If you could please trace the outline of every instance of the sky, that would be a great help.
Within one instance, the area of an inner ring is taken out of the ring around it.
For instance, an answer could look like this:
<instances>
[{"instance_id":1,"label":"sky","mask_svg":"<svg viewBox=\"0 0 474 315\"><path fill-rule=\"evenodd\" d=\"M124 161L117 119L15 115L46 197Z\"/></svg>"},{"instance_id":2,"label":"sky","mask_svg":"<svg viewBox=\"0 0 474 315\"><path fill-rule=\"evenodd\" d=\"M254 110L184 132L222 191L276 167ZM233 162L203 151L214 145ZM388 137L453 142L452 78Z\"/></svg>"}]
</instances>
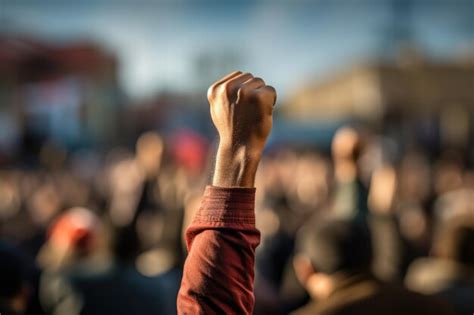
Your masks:
<instances>
[{"instance_id":1,"label":"sky","mask_svg":"<svg viewBox=\"0 0 474 315\"><path fill-rule=\"evenodd\" d=\"M117 55L121 63L120 79L125 90L132 97L144 97L165 89L180 91L192 91L210 84L216 75L223 75L225 71L235 69L251 72L263 78L285 94L311 79L322 78L357 63L367 61L384 55L391 48L389 38L394 26L403 30L406 26L410 31L410 38L422 53L436 59L450 59L469 49L474 49L474 0L400 0L412 4L406 14L393 19L392 0L326 0L208 1L193 0L143 1L91 1L44 1L0 0L0 31L8 33L23 33L54 41L94 40L98 42ZM218 70L212 72L206 63L198 67L200 58L208 58Z\"/></svg>"}]
</instances>

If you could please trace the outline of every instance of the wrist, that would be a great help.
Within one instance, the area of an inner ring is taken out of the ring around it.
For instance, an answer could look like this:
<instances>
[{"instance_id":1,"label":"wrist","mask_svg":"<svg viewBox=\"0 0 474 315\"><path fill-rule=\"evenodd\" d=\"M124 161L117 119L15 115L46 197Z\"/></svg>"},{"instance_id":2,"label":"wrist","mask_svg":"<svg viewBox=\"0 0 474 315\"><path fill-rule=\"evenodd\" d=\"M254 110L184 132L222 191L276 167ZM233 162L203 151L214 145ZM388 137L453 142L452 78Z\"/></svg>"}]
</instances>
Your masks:
<instances>
[{"instance_id":1,"label":"wrist","mask_svg":"<svg viewBox=\"0 0 474 315\"><path fill-rule=\"evenodd\" d=\"M264 145L250 144L235 144L221 141L218 146L217 155L219 155L226 158L230 158L238 160L246 159L250 161L259 161L263 153Z\"/></svg>"},{"instance_id":2,"label":"wrist","mask_svg":"<svg viewBox=\"0 0 474 315\"><path fill-rule=\"evenodd\" d=\"M228 146L224 144L220 144L217 151L215 170L213 180L213 185L221 187L253 187L254 185L255 176L262 154L262 150L243 145L239 146Z\"/></svg>"}]
</instances>

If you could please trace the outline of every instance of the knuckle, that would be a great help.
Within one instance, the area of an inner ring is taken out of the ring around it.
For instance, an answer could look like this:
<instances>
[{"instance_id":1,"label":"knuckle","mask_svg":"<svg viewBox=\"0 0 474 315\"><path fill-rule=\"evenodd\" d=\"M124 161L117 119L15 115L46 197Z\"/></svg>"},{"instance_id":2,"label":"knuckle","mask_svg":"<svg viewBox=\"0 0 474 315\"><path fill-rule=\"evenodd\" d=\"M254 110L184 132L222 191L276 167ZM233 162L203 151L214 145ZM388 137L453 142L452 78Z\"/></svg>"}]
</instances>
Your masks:
<instances>
[{"instance_id":1,"label":"knuckle","mask_svg":"<svg viewBox=\"0 0 474 315\"><path fill-rule=\"evenodd\" d=\"M238 99L242 99L247 97L247 92L245 88L243 87L245 86L241 86L241 88L240 86L237 92L237 95Z\"/></svg>"},{"instance_id":2,"label":"knuckle","mask_svg":"<svg viewBox=\"0 0 474 315\"><path fill-rule=\"evenodd\" d=\"M266 86L263 88L258 90L258 91L255 96L258 102L263 103L268 103L272 102L272 104L275 102L276 98L276 93L274 89L274 88Z\"/></svg>"},{"instance_id":3,"label":"knuckle","mask_svg":"<svg viewBox=\"0 0 474 315\"><path fill-rule=\"evenodd\" d=\"M272 96L272 97L274 101L275 102L276 102L277 96L277 94L275 88L271 86L267 86L267 90L270 96Z\"/></svg>"},{"instance_id":4,"label":"knuckle","mask_svg":"<svg viewBox=\"0 0 474 315\"><path fill-rule=\"evenodd\" d=\"M232 93L232 85L227 82L221 85L221 93L227 96L230 96Z\"/></svg>"},{"instance_id":5,"label":"knuckle","mask_svg":"<svg viewBox=\"0 0 474 315\"><path fill-rule=\"evenodd\" d=\"M208 100L210 100L214 98L215 91L215 87L216 86L212 85L208 88L207 92L207 96Z\"/></svg>"}]
</instances>

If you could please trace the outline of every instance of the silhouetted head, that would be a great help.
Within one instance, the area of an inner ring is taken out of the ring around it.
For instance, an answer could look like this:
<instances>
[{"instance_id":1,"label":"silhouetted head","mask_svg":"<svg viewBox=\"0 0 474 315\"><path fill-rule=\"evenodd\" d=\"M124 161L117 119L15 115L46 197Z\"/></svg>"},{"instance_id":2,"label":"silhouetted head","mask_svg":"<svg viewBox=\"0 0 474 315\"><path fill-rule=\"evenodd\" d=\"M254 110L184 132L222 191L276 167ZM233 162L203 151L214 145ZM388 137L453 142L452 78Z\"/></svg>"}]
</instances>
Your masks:
<instances>
[{"instance_id":1,"label":"silhouetted head","mask_svg":"<svg viewBox=\"0 0 474 315\"><path fill-rule=\"evenodd\" d=\"M155 132L146 132L139 137L136 144L136 156L139 163L144 170L148 176L152 176L156 175L160 167L162 157L164 148L163 140L159 134Z\"/></svg>"},{"instance_id":2,"label":"silhouetted head","mask_svg":"<svg viewBox=\"0 0 474 315\"><path fill-rule=\"evenodd\" d=\"M372 260L372 249L370 233L367 227L353 221L329 218L312 226L307 226L300 232L297 244L297 255L295 258L294 265L298 278L311 294L320 297L324 297L330 293L333 285L332 283L333 275L365 273L369 271Z\"/></svg>"},{"instance_id":3,"label":"silhouetted head","mask_svg":"<svg viewBox=\"0 0 474 315\"><path fill-rule=\"evenodd\" d=\"M338 129L333 139L332 144L332 152L334 160L349 160L354 162L358 160L362 150L362 135L360 131L352 127L343 127Z\"/></svg>"},{"instance_id":4,"label":"silhouetted head","mask_svg":"<svg viewBox=\"0 0 474 315\"><path fill-rule=\"evenodd\" d=\"M49 228L48 235L48 240L42 248L38 256L39 263L44 268L56 269L61 268L77 261L77 259L87 257L95 253L100 241L101 235L101 223L99 218L91 211L85 208L76 207L68 210L54 221Z\"/></svg>"}]
</instances>

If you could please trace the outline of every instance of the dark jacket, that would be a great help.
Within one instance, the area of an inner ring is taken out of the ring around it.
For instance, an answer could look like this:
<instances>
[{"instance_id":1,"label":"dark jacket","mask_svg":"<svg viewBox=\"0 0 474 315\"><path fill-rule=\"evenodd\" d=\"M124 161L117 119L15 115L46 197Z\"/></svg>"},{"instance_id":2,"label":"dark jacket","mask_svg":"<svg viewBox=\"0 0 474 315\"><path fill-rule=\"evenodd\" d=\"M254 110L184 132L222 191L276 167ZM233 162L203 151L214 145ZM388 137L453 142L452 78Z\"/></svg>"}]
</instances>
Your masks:
<instances>
[{"instance_id":1,"label":"dark jacket","mask_svg":"<svg viewBox=\"0 0 474 315\"><path fill-rule=\"evenodd\" d=\"M430 258L419 259L412 263L408 271L405 281L408 288L421 293L439 295L446 299L454 308L459 315L472 315L474 311L474 266L466 264L462 264L451 260L435 258Z\"/></svg>"},{"instance_id":2,"label":"dark jacket","mask_svg":"<svg viewBox=\"0 0 474 315\"><path fill-rule=\"evenodd\" d=\"M411 315L431 315L435 314L440 315L454 314L449 306L441 300L409 291L403 287L384 283L369 275L359 275L341 277L336 280L336 286L334 291L327 299L317 302L312 302L306 306L294 312L295 315L373 315Z\"/></svg>"}]
</instances>

